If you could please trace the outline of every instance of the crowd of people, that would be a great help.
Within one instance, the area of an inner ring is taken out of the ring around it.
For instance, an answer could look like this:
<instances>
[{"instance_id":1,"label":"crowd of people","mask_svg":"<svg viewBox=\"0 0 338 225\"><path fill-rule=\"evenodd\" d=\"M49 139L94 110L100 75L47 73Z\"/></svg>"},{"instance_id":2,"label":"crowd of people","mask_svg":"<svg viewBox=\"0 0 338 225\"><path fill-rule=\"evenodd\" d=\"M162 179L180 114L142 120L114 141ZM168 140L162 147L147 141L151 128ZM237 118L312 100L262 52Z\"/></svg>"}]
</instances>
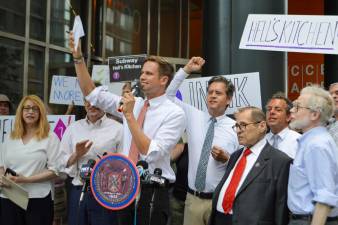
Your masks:
<instances>
[{"instance_id":1,"label":"crowd of people","mask_svg":"<svg viewBox=\"0 0 338 225\"><path fill-rule=\"evenodd\" d=\"M327 224L338 225L338 83L332 84L327 91L317 85L303 88L298 98L292 103L283 93L276 93L267 101L265 111L252 105L238 109L233 118L225 115L235 89L231 81L221 76L212 77L207 84L207 113L176 99L176 93L182 83L190 74L201 70L205 62L202 57L192 57L186 65L175 73L173 67L161 57L151 56L144 61L140 76L140 84L144 97L134 97L128 84L121 97L112 93L103 86L96 86L91 78L83 58L80 44L74 49L74 40L71 33L70 44L78 80L85 99L86 118L72 123L67 129L61 141L51 131L46 117L47 112L40 98L34 95L24 97L17 108L14 126L9 139L1 146L0 173L25 188L29 194L28 209L24 210L12 202L4 195L0 194L0 223L8 225L47 225L53 223L53 181L62 173L66 173L71 181L68 190L67 209L68 225L220 225L252 225L256 224L293 225L322 225ZM83 201L80 197L83 181L80 177L81 166L89 160L105 153L121 153L135 163L141 160L148 162L150 174L157 168L161 169L165 184L159 187L146 183L141 184L141 193L138 201L121 210L113 211L105 208L96 201L90 191L85 192ZM0 114L9 115L13 107L7 96L0 94ZM7 183L0 178L0 186L6 188ZM5 173L8 168L14 170L16 174ZM110 117L117 118L122 122L117 122Z\"/></svg>"}]
</instances>

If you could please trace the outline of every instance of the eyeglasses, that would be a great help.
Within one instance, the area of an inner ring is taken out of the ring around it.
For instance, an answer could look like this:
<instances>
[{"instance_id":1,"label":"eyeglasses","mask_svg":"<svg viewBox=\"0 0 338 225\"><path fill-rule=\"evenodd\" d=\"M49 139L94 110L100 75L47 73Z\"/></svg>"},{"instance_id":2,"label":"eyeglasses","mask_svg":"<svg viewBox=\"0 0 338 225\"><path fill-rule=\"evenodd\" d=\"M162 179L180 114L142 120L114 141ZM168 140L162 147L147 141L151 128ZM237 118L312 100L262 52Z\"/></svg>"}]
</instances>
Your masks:
<instances>
[{"instance_id":1,"label":"eyeglasses","mask_svg":"<svg viewBox=\"0 0 338 225\"><path fill-rule=\"evenodd\" d=\"M292 111L296 112L300 111L298 110L302 108L307 109L312 111L314 110L309 107L302 106L298 103L293 103L293 108L291 109L296 109Z\"/></svg>"},{"instance_id":2,"label":"eyeglasses","mask_svg":"<svg viewBox=\"0 0 338 225\"><path fill-rule=\"evenodd\" d=\"M246 130L246 129L248 125L257 124L261 122L262 121L258 121L258 122L247 123L243 123L239 124L237 123L231 127L233 128L232 129L236 132L238 130L242 131Z\"/></svg>"},{"instance_id":3,"label":"eyeglasses","mask_svg":"<svg viewBox=\"0 0 338 225\"><path fill-rule=\"evenodd\" d=\"M24 106L23 109L24 112L28 112L31 111L35 113L36 113L40 111L39 108L40 107L34 106L30 107L32 106Z\"/></svg>"}]
</instances>

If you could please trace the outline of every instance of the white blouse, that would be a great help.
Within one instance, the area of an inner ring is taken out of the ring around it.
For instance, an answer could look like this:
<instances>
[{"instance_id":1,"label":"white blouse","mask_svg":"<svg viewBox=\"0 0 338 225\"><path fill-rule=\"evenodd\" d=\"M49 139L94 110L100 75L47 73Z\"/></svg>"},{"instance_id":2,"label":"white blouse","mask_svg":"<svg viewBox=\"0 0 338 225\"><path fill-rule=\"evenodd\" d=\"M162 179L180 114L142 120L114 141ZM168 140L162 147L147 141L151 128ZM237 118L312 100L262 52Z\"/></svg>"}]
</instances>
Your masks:
<instances>
[{"instance_id":1,"label":"white blouse","mask_svg":"<svg viewBox=\"0 0 338 225\"><path fill-rule=\"evenodd\" d=\"M57 161L59 158L59 144L60 142L57 136L51 131L48 137L44 139L40 140L33 138L26 144L23 143L22 139L14 139L8 138L5 142L1 147L0 162L0 167L9 168L13 170L17 173L27 177L38 174L46 170L51 170L58 174ZM28 183L20 184L29 194L29 198L43 198L47 196L52 190L52 180L42 181L44 182L32 183ZM1 195L2 199L7 197L2 194Z\"/></svg>"}]
</instances>

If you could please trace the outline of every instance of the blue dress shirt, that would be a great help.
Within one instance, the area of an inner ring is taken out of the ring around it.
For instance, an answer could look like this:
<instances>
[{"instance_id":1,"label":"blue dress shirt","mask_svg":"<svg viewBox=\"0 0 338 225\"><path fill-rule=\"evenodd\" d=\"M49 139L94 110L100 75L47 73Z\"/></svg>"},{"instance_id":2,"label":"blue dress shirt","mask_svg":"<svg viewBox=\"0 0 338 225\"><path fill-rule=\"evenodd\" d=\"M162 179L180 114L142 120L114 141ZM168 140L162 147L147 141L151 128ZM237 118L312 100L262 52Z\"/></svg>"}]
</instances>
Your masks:
<instances>
[{"instance_id":1,"label":"blue dress shirt","mask_svg":"<svg viewBox=\"0 0 338 225\"><path fill-rule=\"evenodd\" d=\"M299 148L293 163L290 167L288 191L288 207L293 214L313 214L314 209L316 202L328 205L332 207L338 207L338 150L333 139L327 131L325 127L317 127L305 132L299 139L298 137ZM338 214L337 210L332 210L329 216L337 216Z\"/></svg>"}]
</instances>

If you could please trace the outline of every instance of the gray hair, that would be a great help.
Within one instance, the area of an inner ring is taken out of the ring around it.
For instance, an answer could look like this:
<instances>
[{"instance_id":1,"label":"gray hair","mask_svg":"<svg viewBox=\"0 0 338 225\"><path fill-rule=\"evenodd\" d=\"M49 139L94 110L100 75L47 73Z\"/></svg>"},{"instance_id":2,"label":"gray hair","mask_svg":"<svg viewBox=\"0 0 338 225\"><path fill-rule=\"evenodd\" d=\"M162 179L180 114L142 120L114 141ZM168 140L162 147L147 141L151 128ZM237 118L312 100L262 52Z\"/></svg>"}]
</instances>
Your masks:
<instances>
[{"instance_id":1,"label":"gray hair","mask_svg":"<svg viewBox=\"0 0 338 225\"><path fill-rule=\"evenodd\" d=\"M303 95L309 95L312 97L308 98L307 106L313 111L320 112L320 122L324 125L326 124L329 119L333 116L335 107L334 101L332 97L329 92L320 87L316 85L312 85L314 86L309 86L302 89L300 94Z\"/></svg>"},{"instance_id":2,"label":"gray hair","mask_svg":"<svg viewBox=\"0 0 338 225\"><path fill-rule=\"evenodd\" d=\"M331 84L330 83L329 89L330 89L336 85L338 85L338 82L336 82Z\"/></svg>"}]
</instances>

